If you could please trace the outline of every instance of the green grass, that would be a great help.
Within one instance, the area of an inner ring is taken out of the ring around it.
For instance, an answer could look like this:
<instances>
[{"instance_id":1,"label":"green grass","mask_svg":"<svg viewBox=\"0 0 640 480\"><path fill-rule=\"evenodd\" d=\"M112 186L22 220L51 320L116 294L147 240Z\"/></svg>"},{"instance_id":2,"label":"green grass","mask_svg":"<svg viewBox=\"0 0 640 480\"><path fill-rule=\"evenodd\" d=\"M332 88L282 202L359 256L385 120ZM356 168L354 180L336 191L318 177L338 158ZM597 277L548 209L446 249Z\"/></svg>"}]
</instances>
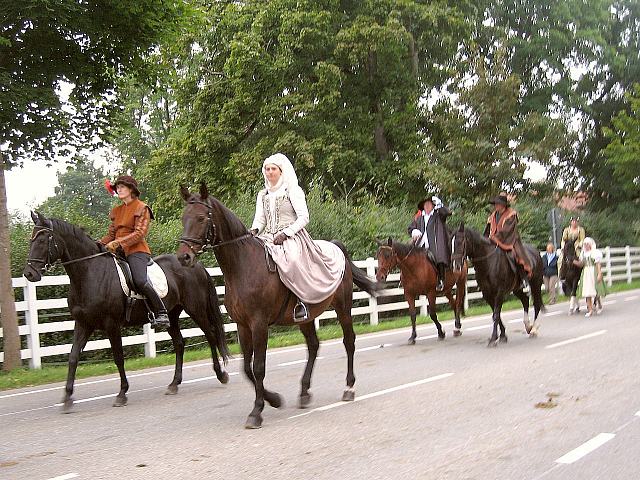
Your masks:
<instances>
[{"instance_id":1,"label":"green grass","mask_svg":"<svg viewBox=\"0 0 640 480\"><path fill-rule=\"evenodd\" d=\"M17 369L11 372L0 372L0 391L16 388L20 388L64 381L67 373L67 365L50 366L45 364L42 369L36 370L25 368ZM125 360L125 367L128 372L154 367L174 365L175 357L173 353L160 354L155 358L134 358ZM378 325L362 324L358 323L353 326L357 335L401 328L408 328L411 324L408 316L398 318L381 320ZM289 329L270 334L268 346L274 348L298 345L304 343L304 337L296 327ZM106 362L79 364L76 377L78 379L117 373L117 368L110 360ZM321 341L334 339L343 337L340 326L336 324L329 324L321 327L318 331L318 336ZM185 362L198 361L209 359L210 355L208 348L185 350ZM625 283L617 283L608 289L610 293L640 288L640 279L629 284ZM467 317L490 313L490 308L484 303L470 306L466 313ZM503 304L503 311L520 309L520 302L513 298ZM438 313L438 320L443 321L450 320L454 317L450 310L445 310ZM239 344L233 343L229 345L230 352L234 355L240 355ZM417 317L417 325L432 323L429 317ZM462 320L464 329L464 317ZM547 299L545 295L545 304Z\"/></svg>"}]
</instances>

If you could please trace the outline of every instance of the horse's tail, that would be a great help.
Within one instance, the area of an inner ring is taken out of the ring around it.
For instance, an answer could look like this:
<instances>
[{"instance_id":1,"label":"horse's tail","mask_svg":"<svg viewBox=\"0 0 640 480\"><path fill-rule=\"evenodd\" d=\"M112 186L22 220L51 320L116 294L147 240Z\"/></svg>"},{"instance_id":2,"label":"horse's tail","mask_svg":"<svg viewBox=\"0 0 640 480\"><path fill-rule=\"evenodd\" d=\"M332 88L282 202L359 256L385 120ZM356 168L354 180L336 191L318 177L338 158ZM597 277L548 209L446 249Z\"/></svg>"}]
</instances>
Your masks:
<instances>
[{"instance_id":1,"label":"horse's tail","mask_svg":"<svg viewBox=\"0 0 640 480\"><path fill-rule=\"evenodd\" d=\"M220 304L213 280L206 271L208 285L208 301L207 310L209 321L216 338L216 347L220 354L225 365L226 365L229 356L229 352L226 339L226 335L224 327L224 318L220 309Z\"/></svg>"},{"instance_id":2,"label":"horse's tail","mask_svg":"<svg viewBox=\"0 0 640 480\"><path fill-rule=\"evenodd\" d=\"M384 287L381 284L367 276L366 273L354 264L345 246L340 241L332 240L331 242L338 246L345 256L346 261L349 263L352 272L353 282L356 285L362 290L366 291L370 295L374 297L378 295L378 291Z\"/></svg>"}]
</instances>

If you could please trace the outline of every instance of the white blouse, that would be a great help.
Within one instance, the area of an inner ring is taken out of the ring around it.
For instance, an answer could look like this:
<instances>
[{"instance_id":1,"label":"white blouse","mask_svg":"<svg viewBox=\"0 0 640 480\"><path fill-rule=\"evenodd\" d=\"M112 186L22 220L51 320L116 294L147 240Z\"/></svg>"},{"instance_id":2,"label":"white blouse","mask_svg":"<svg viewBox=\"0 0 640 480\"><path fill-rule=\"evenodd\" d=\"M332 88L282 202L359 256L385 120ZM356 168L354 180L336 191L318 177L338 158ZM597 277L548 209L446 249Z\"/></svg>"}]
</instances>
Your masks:
<instances>
[{"instance_id":1,"label":"white blouse","mask_svg":"<svg viewBox=\"0 0 640 480\"><path fill-rule=\"evenodd\" d=\"M270 203L271 223L276 224L276 198L283 196L288 193L289 199L295 213L296 218L282 230L288 237L292 237L306 226L309 222L309 213L304 192L298 185L289 191L286 186L282 186L274 192L270 192L266 190L261 191L257 196L256 205L256 210L251 229L257 229L260 234L267 224L263 203L263 196L266 195L267 199Z\"/></svg>"}]
</instances>

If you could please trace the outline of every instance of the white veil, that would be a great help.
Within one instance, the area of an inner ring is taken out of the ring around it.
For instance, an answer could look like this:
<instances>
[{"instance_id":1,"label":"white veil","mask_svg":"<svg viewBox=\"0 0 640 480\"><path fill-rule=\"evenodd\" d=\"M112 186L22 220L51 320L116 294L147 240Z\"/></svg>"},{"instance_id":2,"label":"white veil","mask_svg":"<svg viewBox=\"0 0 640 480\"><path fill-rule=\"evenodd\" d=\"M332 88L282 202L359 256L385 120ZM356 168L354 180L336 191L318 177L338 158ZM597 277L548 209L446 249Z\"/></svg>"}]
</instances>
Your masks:
<instances>
[{"instance_id":1,"label":"white veil","mask_svg":"<svg viewBox=\"0 0 640 480\"><path fill-rule=\"evenodd\" d=\"M290 192L296 187L298 187L298 179L295 171L289 159L283 153L277 153L266 158L263 163L262 171L266 188L270 191L276 191L281 185L285 185ZM272 164L278 166L282 172L280 179L276 185L272 186L269 182L266 176L265 168L267 164Z\"/></svg>"}]
</instances>

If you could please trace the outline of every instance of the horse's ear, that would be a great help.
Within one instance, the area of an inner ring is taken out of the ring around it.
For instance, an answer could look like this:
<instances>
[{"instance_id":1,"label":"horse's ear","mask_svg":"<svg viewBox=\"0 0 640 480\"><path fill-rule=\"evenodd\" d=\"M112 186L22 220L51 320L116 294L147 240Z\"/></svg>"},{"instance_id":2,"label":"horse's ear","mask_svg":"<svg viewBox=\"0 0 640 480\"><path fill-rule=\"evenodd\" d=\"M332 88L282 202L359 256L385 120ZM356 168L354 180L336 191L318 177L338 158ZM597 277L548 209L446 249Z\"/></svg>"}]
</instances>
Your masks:
<instances>
[{"instance_id":1,"label":"horse's ear","mask_svg":"<svg viewBox=\"0 0 640 480\"><path fill-rule=\"evenodd\" d=\"M388 237L387 244L387 245L391 247L393 245L393 241L392 237Z\"/></svg>"},{"instance_id":2,"label":"horse's ear","mask_svg":"<svg viewBox=\"0 0 640 480\"><path fill-rule=\"evenodd\" d=\"M30 212L32 220L36 226L37 225L39 224L39 219L35 212L33 211Z\"/></svg>"},{"instance_id":3,"label":"horse's ear","mask_svg":"<svg viewBox=\"0 0 640 480\"><path fill-rule=\"evenodd\" d=\"M37 216L38 220L37 224L44 226L48 225L47 224L47 220L46 217L39 212L36 211Z\"/></svg>"},{"instance_id":4,"label":"horse's ear","mask_svg":"<svg viewBox=\"0 0 640 480\"><path fill-rule=\"evenodd\" d=\"M191 193L188 188L182 185L180 187L180 191L182 198L186 201L188 201L191 196Z\"/></svg>"},{"instance_id":5,"label":"horse's ear","mask_svg":"<svg viewBox=\"0 0 640 480\"><path fill-rule=\"evenodd\" d=\"M201 200L205 200L208 196L209 195L207 187L204 181L200 184L200 194Z\"/></svg>"},{"instance_id":6,"label":"horse's ear","mask_svg":"<svg viewBox=\"0 0 640 480\"><path fill-rule=\"evenodd\" d=\"M464 222L463 220L460 224L458 231L462 231L460 232L464 231Z\"/></svg>"}]
</instances>

